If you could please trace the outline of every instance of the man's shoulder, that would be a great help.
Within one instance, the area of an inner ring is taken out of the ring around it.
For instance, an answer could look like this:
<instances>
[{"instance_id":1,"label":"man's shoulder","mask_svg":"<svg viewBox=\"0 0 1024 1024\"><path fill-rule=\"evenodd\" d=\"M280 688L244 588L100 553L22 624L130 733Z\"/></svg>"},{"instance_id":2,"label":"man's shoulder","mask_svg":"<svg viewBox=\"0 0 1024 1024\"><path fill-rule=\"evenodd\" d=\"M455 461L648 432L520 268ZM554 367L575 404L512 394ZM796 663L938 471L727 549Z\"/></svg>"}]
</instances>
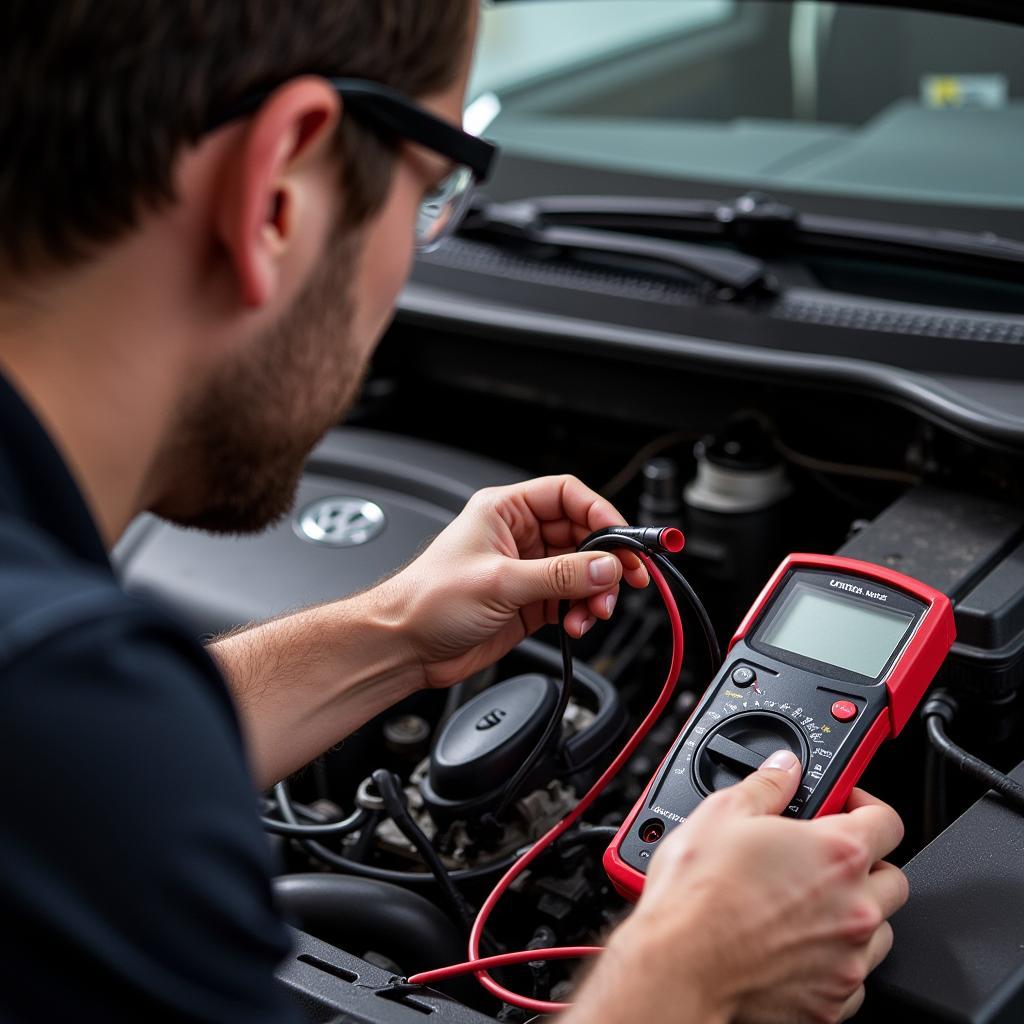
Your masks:
<instances>
[{"instance_id":1,"label":"man's shoulder","mask_svg":"<svg viewBox=\"0 0 1024 1024\"><path fill-rule=\"evenodd\" d=\"M200 644L157 606L123 593L109 570L72 558L46 535L0 521L0 716L6 731L0 750L0 773L11 782L7 829L0 831L0 907L9 930L41 939L18 945L6 967L20 982L3 996L1 1013L24 1001L26 1018L127 1020L291 1021L294 1017L271 973L289 947L289 936L273 907L269 879L274 866L256 815L256 797L226 685ZM38 951L44 947L62 951L65 962L87 964L88 970L64 972L54 986Z\"/></svg>"},{"instance_id":2,"label":"man's shoulder","mask_svg":"<svg viewBox=\"0 0 1024 1024\"><path fill-rule=\"evenodd\" d=\"M66 603L73 594L90 595L103 607L108 601L111 606L125 610L132 607L133 602L120 588L108 567L88 562L70 552L53 536L30 522L15 516L0 514L0 623L10 622L29 609L38 610Z\"/></svg>"},{"instance_id":3,"label":"man's shoulder","mask_svg":"<svg viewBox=\"0 0 1024 1024\"><path fill-rule=\"evenodd\" d=\"M125 593L109 568L77 559L44 532L0 518L0 717L12 727L12 748L42 749L48 736L61 736L60 749L77 764L94 760L102 749L107 772L93 780L109 789L162 791L170 808L178 786L187 788L190 772L196 784L214 776L249 819L252 791L236 712L226 684L211 657L186 629L153 601ZM134 766L130 778L122 773L127 764Z\"/></svg>"}]
</instances>

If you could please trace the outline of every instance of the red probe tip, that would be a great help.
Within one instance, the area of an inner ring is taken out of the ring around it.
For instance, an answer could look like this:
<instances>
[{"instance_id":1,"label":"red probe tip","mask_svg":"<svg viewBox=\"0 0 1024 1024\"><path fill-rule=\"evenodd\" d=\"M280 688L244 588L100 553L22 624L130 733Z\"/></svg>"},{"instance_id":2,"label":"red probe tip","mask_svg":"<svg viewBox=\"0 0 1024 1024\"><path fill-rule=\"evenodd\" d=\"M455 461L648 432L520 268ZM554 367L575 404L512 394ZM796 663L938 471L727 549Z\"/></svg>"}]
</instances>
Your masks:
<instances>
[{"instance_id":1,"label":"red probe tip","mask_svg":"<svg viewBox=\"0 0 1024 1024\"><path fill-rule=\"evenodd\" d=\"M676 528L664 528L659 535L659 544L667 551L671 553L677 553L683 550L685 539L682 531Z\"/></svg>"}]
</instances>

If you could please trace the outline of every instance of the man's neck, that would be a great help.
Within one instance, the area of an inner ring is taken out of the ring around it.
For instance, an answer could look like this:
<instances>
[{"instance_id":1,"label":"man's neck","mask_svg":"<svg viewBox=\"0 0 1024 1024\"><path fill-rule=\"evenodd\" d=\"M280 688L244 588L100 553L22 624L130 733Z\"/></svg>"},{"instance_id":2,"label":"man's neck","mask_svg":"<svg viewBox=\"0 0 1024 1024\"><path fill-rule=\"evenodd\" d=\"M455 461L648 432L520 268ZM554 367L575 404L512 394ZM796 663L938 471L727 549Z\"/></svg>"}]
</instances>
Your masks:
<instances>
[{"instance_id":1,"label":"man's neck","mask_svg":"<svg viewBox=\"0 0 1024 1024\"><path fill-rule=\"evenodd\" d=\"M91 279L84 288L78 280L59 281L40 303L0 306L0 370L28 403L64 459L83 494L106 546L111 548L133 517L158 497L158 483L151 478L161 444L173 420L180 369L173 365L174 348L169 337L166 348L154 343L162 328L160 304L149 305L130 279L118 281L115 267L87 272Z\"/></svg>"}]
</instances>

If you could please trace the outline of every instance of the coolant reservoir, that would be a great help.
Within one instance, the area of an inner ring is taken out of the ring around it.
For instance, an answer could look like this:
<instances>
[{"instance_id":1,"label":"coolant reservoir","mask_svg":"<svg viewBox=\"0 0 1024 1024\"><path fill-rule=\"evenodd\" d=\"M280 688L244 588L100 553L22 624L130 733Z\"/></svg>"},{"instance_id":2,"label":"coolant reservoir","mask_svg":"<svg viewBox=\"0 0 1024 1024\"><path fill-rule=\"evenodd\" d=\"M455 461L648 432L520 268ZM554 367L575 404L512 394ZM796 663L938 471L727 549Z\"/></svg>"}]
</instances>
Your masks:
<instances>
[{"instance_id":1,"label":"coolant reservoir","mask_svg":"<svg viewBox=\"0 0 1024 1024\"><path fill-rule=\"evenodd\" d=\"M684 489L683 528L687 538L686 563L719 630L730 633L760 588L763 581L787 549L786 508L792 488L770 436L756 419L746 418L734 420L720 433L703 439L695 446L696 474Z\"/></svg>"}]
</instances>

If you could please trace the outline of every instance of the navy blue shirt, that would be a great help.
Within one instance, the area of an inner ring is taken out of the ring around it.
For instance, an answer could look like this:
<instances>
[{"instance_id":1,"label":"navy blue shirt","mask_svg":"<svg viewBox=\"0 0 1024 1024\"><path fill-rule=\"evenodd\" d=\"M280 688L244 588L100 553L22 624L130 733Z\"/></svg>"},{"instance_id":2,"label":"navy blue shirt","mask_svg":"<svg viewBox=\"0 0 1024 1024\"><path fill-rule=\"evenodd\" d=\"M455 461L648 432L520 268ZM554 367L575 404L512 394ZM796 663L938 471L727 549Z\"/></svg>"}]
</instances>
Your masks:
<instances>
[{"instance_id":1,"label":"navy blue shirt","mask_svg":"<svg viewBox=\"0 0 1024 1024\"><path fill-rule=\"evenodd\" d=\"M0 1021L117 1021L292 1022L293 1007L272 972L289 948L289 934L271 904L269 849L258 823L257 802L230 696L214 663L195 640L160 609L124 593L118 586L94 522L66 466L34 415L10 386L0 378L0 772L3 787L0 820Z\"/></svg>"}]
</instances>

